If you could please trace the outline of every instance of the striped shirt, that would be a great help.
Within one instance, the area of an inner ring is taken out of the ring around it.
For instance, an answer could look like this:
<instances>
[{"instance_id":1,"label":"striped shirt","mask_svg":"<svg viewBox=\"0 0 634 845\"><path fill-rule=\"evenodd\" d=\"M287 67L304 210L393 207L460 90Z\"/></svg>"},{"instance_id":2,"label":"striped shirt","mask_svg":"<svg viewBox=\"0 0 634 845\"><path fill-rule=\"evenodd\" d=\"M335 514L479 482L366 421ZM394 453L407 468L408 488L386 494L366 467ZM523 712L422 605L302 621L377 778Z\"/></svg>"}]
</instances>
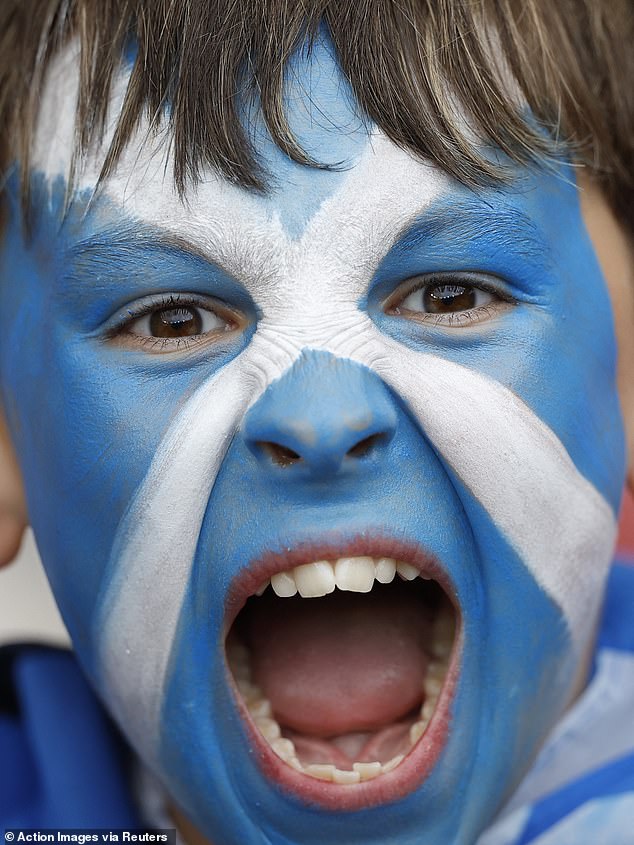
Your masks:
<instances>
[{"instance_id":1,"label":"striped shirt","mask_svg":"<svg viewBox=\"0 0 634 845\"><path fill-rule=\"evenodd\" d=\"M480 836L477 845L622 845L634 845L634 566L617 564L612 568L590 683L576 703L555 727L523 782L499 815L495 823Z\"/></svg>"}]
</instances>

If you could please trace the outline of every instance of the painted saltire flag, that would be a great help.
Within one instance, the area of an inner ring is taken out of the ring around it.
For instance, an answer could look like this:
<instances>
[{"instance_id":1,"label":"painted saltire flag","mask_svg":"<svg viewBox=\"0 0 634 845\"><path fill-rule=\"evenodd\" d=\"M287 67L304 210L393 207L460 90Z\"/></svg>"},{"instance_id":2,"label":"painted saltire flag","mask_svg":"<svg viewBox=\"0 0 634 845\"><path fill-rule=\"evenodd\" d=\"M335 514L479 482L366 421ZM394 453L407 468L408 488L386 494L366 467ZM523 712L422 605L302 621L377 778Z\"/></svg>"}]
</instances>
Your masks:
<instances>
[{"instance_id":1,"label":"painted saltire flag","mask_svg":"<svg viewBox=\"0 0 634 845\"><path fill-rule=\"evenodd\" d=\"M555 728L532 768L497 820L479 839L477 845L634 845L634 565L634 556L613 567L610 578L606 603L591 682L576 704Z\"/></svg>"}]
</instances>

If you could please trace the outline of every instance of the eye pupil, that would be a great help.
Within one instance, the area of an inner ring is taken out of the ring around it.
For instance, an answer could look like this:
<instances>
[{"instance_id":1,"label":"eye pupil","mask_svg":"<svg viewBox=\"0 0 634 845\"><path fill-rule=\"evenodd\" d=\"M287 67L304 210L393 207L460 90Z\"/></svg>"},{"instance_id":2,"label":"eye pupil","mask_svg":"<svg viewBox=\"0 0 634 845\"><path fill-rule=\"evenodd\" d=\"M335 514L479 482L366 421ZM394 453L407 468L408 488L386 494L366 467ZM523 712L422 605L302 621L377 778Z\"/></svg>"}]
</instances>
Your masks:
<instances>
[{"instance_id":1,"label":"eye pupil","mask_svg":"<svg viewBox=\"0 0 634 845\"><path fill-rule=\"evenodd\" d=\"M164 308L153 312L150 318L150 329L153 337L170 338L177 338L198 335L202 333L202 319L198 309L186 307Z\"/></svg>"},{"instance_id":2,"label":"eye pupil","mask_svg":"<svg viewBox=\"0 0 634 845\"><path fill-rule=\"evenodd\" d=\"M441 284L427 286L423 293L424 307L428 313L442 313L468 311L476 306L476 292L474 287L448 284Z\"/></svg>"}]
</instances>

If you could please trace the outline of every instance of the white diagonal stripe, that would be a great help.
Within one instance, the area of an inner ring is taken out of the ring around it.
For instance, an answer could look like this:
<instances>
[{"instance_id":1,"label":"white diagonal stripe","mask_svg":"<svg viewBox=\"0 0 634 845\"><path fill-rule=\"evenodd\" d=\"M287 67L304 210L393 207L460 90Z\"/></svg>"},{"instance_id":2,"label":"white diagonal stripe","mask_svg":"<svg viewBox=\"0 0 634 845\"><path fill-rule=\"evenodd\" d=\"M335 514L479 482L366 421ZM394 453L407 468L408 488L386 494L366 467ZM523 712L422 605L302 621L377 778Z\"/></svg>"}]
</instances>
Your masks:
<instances>
[{"instance_id":1,"label":"white diagonal stripe","mask_svg":"<svg viewBox=\"0 0 634 845\"><path fill-rule=\"evenodd\" d=\"M205 382L190 398L169 429L117 532L112 553L112 578L100 602L96 629L100 652L101 686L115 716L151 761L158 747L160 717L167 666L206 507L221 462L247 406L259 396L267 383L252 362L259 352L260 343L254 342L250 348Z\"/></svg>"}]
</instances>

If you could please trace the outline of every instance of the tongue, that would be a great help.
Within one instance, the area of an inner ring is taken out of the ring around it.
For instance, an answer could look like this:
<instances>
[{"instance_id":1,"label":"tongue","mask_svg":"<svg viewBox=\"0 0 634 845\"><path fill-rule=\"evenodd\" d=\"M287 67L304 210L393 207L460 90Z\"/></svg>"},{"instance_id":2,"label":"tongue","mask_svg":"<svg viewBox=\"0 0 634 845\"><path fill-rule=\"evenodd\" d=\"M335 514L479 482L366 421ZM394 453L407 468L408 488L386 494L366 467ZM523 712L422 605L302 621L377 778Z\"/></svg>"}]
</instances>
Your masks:
<instances>
[{"instance_id":1,"label":"tongue","mask_svg":"<svg viewBox=\"0 0 634 845\"><path fill-rule=\"evenodd\" d=\"M423 682L428 660L424 646L429 640L430 613L416 589L400 581L386 588L377 585L369 595L337 591L322 599L278 598L269 595L255 602L247 633L251 652L251 665L254 678L270 702L276 718L282 726L315 737L329 737L351 732L376 730L400 719L421 703Z\"/></svg>"}]
</instances>

